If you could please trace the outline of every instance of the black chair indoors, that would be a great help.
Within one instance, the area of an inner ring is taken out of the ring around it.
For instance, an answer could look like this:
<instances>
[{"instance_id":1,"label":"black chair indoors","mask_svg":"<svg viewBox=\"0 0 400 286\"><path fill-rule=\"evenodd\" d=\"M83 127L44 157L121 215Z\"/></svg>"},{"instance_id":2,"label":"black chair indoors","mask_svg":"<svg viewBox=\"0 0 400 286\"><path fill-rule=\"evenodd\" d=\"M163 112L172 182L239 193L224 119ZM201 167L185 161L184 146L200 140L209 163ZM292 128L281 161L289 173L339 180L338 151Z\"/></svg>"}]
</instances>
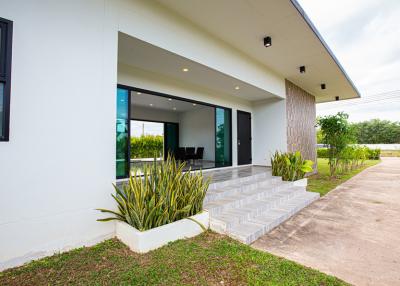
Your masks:
<instances>
[{"instance_id":1,"label":"black chair indoors","mask_svg":"<svg viewBox=\"0 0 400 286\"><path fill-rule=\"evenodd\" d=\"M184 147L179 147L177 150L175 157L177 160L182 161L186 160L186 151Z\"/></svg>"},{"instance_id":2,"label":"black chair indoors","mask_svg":"<svg viewBox=\"0 0 400 286\"><path fill-rule=\"evenodd\" d=\"M194 159L197 160L202 160L203 158L204 151L204 147L197 147L196 153Z\"/></svg>"},{"instance_id":3,"label":"black chair indoors","mask_svg":"<svg viewBox=\"0 0 400 286\"><path fill-rule=\"evenodd\" d=\"M195 159L195 147L186 147L186 160L190 160Z\"/></svg>"}]
</instances>

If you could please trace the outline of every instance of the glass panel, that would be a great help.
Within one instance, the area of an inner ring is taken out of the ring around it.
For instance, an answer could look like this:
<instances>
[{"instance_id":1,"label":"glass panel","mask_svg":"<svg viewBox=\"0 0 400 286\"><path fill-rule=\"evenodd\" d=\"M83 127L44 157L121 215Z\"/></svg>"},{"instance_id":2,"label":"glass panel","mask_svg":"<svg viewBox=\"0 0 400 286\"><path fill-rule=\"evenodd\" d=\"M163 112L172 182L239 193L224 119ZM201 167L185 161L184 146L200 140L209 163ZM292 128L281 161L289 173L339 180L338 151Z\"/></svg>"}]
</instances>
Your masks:
<instances>
[{"instance_id":1,"label":"glass panel","mask_svg":"<svg viewBox=\"0 0 400 286\"><path fill-rule=\"evenodd\" d=\"M231 153L231 111L227 109L219 108L215 108L216 127L216 144L215 153L216 167L232 166Z\"/></svg>"},{"instance_id":2,"label":"glass panel","mask_svg":"<svg viewBox=\"0 0 400 286\"><path fill-rule=\"evenodd\" d=\"M4 99L4 83L0 82L0 138L3 138L4 136L3 132L4 124L4 113L3 109Z\"/></svg>"},{"instance_id":3,"label":"glass panel","mask_svg":"<svg viewBox=\"0 0 400 286\"><path fill-rule=\"evenodd\" d=\"M129 128L129 91L125 89L117 88L117 107L116 130L116 174L117 178L121 178L128 177L129 173L129 162L128 158L129 156L128 152L129 152L128 146L129 136L128 132Z\"/></svg>"}]
</instances>

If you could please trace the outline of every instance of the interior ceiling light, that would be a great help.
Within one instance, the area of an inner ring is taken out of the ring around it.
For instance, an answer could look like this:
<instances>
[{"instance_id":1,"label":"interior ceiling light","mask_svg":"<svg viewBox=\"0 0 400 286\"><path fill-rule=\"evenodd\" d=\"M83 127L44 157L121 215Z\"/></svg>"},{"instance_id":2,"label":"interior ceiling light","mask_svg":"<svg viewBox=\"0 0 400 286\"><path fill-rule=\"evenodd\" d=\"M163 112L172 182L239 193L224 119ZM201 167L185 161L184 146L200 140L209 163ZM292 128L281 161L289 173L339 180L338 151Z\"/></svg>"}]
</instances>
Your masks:
<instances>
[{"instance_id":1,"label":"interior ceiling light","mask_svg":"<svg viewBox=\"0 0 400 286\"><path fill-rule=\"evenodd\" d=\"M235 90L239 90L240 88L241 87L237 86L236 85Z\"/></svg>"},{"instance_id":2,"label":"interior ceiling light","mask_svg":"<svg viewBox=\"0 0 400 286\"><path fill-rule=\"evenodd\" d=\"M268 36L264 38L264 46L266 47L270 47L272 44L272 40L270 36Z\"/></svg>"},{"instance_id":3,"label":"interior ceiling light","mask_svg":"<svg viewBox=\"0 0 400 286\"><path fill-rule=\"evenodd\" d=\"M176 107L173 107L173 110L176 110Z\"/></svg>"},{"instance_id":4,"label":"interior ceiling light","mask_svg":"<svg viewBox=\"0 0 400 286\"><path fill-rule=\"evenodd\" d=\"M300 69L300 73L305 73L306 71L306 70L305 66L300 66L299 71Z\"/></svg>"},{"instance_id":5,"label":"interior ceiling light","mask_svg":"<svg viewBox=\"0 0 400 286\"><path fill-rule=\"evenodd\" d=\"M170 98L168 98L168 101L172 101L172 99Z\"/></svg>"},{"instance_id":6,"label":"interior ceiling light","mask_svg":"<svg viewBox=\"0 0 400 286\"><path fill-rule=\"evenodd\" d=\"M151 103L148 105L153 106L153 104Z\"/></svg>"},{"instance_id":7,"label":"interior ceiling light","mask_svg":"<svg viewBox=\"0 0 400 286\"><path fill-rule=\"evenodd\" d=\"M326 89L326 84L324 83L322 84L321 85L321 89L324 90Z\"/></svg>"},{"instance_id":8,"label":"interior ceiling light","mask_svg":"<svg viewBox=\"0 0 400 286\"><path fill-rule=\"evenodd\" d=\"M137 92L138 95L142 94L140 93L142 92Z\"/></svg>"},{"instance_id":9,"label":"interior ceiling light","mask_svg":"<svg viewBox=\"0 0 400 286\"><path fill-rule=\"evenodd\" d=\"M184 72L188 72L190 70L187 68L183 68L182 71Z\"/></svg>"},{"instance_id":10,"label":"interior ceiling light","mask_svg":"<svg viewBox=\"0 0 400 286\"><path fill-rule=\"evenodd\" d=\"M194 103L193 102L193 106L196 106L198 104Z\"/></svg>"}]
</instances>

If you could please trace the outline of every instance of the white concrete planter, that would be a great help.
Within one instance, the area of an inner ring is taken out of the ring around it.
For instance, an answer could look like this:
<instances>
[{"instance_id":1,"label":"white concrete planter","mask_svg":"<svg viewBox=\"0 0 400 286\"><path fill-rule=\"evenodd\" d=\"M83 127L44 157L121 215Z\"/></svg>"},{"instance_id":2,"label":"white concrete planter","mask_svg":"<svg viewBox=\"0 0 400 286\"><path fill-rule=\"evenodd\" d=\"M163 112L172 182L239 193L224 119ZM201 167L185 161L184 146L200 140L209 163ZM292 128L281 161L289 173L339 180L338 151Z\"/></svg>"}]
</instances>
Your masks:
<instances>
[{"instance_id":1,"label":"white concrete planter","mask_svg":"<svg viewBox=\"0 0 400 286\"><path fill-rule=\"evenodd\" d=\"M204 231L197 223L189 219L184 219L149 230L141 232L136 229L125 222L117 221L116 226L116 236L134 252L143 253L156 249L173 241L180 239L188 238L196 236ZM205 228L209 229L209 214L206 210L200 213L191 217L193 219L202 224Z\"/></svg>"},{"instance_id":2,"label":"white concrete planter","mask_svg":"<svg viewBox=\"0 0 400 286\"><path fill-rule=\"evenodd\" d=\"M308 179L306 178L304 178L299 180L293 181L293 185L295 186L302 187L306 187L308 182Z\"/></svg>"}]
</instances>

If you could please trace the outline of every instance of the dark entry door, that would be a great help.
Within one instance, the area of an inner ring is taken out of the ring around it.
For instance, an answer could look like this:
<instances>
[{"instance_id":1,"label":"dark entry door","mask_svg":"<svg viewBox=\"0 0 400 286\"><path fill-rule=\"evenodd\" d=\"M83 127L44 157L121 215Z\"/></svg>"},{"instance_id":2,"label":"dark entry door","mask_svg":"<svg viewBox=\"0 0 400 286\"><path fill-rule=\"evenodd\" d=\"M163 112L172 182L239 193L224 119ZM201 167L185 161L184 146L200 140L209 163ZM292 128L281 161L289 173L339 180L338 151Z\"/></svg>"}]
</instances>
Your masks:
<instances>
[{"instance_id":1,"label":"dark entry door","mask_svg":"<svg viewBox=\"0 0 400 286\"><path fill-rule=\"evenodd\" d=\"M247 112L237 110L237 134L238 138L237 142L238 150L238 165L248 164L252 164L252 157L251 144L252 140L251 131L251 114Z\"/></svg>"}]
</instances>

